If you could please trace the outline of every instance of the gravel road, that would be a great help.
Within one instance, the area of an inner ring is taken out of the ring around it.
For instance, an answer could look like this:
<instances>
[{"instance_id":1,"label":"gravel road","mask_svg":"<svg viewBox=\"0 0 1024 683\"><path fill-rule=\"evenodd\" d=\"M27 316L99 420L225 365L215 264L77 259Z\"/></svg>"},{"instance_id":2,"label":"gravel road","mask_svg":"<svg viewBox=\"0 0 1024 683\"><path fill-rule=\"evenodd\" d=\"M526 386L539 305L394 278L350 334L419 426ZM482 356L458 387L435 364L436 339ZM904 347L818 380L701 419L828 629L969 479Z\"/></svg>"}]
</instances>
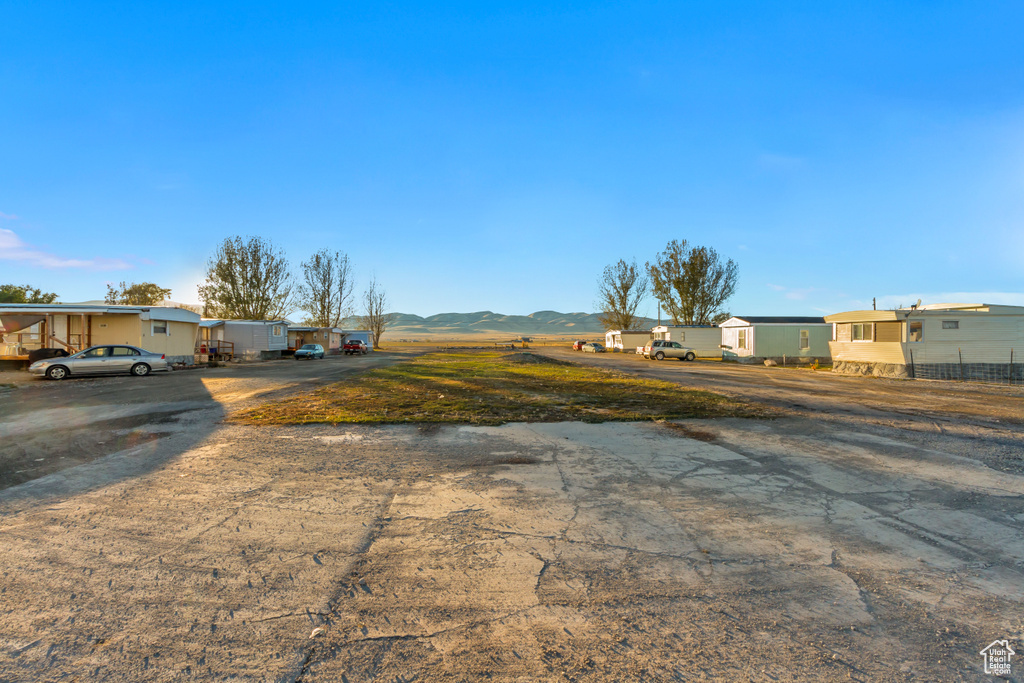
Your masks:
<instances>
[{"instance_id":1,"label":"gravel road","mask_svg":"<svg viewBox=\"0 0 1024 683\"><path fill-rule=\"evenodd\" d=\"M589 424L512 424L501 427L430 426L258 428L201 421L194 408L150 412L181 428L0 491L0 596L0 680L509 681L775 680L833 681L987 680L978 651L997 638L1024 645L1024 478L1003 451L1021 453L1015 406L996 416L972 413L982 399L969 394L962 421L951 402L942 413L941 432L924 426L939 415L837 396L826 388L799 401L800 390L725 369L722 390L763 392L767 403L788 408L778 419ZM301 385L295 378L262 379L254 374L194 375L209 397L185 389L127 403L219 405L222 412ZM575 356L580 363L634 363L632 371L695 374L710 386L720 368ZM39 432L21 420L4 420L22 439ZM67 426L89 421L64 405Z\"/></svg>"}]
</instances>

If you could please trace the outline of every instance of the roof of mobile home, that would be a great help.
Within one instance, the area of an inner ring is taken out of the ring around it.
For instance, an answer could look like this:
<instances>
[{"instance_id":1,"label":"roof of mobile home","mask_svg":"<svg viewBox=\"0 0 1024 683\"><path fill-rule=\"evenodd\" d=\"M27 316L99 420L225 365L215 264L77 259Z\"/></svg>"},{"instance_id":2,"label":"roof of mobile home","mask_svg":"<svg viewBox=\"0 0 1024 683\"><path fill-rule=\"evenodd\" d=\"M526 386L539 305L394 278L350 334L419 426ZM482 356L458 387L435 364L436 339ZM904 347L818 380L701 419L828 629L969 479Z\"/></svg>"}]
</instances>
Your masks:
<instances>
[{"instance_id":1,"label":"roof of mobile home","mask_svg":"<svg viewBox=\"0 0 1024 683\"><path fill-rule=\"evenodd\" d=\"M783 316L735 316L720 324L720 326L736 326L758 324L823 324L827 321L822 317L805 317Z\"/></svg>"},{"instance_id":2,"label":"roof of mobile home","mask_svg":"<svg viewBox=\"0 0 1024 683\"><path fill-rule=\"evenodd\" d=\"M1024 306L1015 306L969 303L940 303L893 310L864 310L843 312L825 316L825 321L829 323L860 322L874 322L897 321L905 320L909 315L936 315L960 313L988 313L994 315L1024 315Z\"/></svg>"},{"instance_id":3,"label":"roof of mobile home","mask_svg":"<svg viewBox=\"0 0 1024 683\"><path fill-rule=\"evenodd\" d=\"M187 322L200 322L200 315L188 309L153 306L145 306L93 304L0 304L0 316L4 312L22 315L26 314L47 315L91 315L114 314L137 314L148 313L150 319Z\"/></svg>"}]
</instances>

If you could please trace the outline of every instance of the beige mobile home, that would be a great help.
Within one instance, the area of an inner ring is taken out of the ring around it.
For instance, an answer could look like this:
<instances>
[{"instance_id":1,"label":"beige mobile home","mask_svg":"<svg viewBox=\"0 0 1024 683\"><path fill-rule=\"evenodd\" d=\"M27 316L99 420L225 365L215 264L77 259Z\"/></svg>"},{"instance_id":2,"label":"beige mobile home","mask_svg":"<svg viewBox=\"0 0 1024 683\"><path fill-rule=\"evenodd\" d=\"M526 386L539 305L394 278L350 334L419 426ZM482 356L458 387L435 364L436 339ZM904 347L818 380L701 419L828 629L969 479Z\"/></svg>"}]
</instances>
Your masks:
<instances>
[{"instance_id":1,"label":"beige mobile home","mask_svg":"<svg viewBox=\"0 0 1024 683\"><path fill-rule=\"evenodd\" d=\"M721 324L721 343L723 350L723 358L743 362L756 362L771 360L784 364L795 363L827 362L829 358L829 340L831 336L831 327L820 317L743 316L731 318Z\"/></svg>"},{"instance_id":2,"label":"beige mobile home","mask_svg":"<svg viewBox=\"0 0 1024 683\"><path fill-rule=\"evenodd\" d=\"M831 347L835 372L881 376L945 379L1017 379L1022 377L1024 346L1024 307L981 304L949 304L927 305L895 310L871 310L843 312L824 317L833 327Z\"/></svg>"},{"instance_id":3,"label":"beige mobile home","mask_svg":"<svg viewBox=\"0 0 1024 683\"><path fill-rule=\"evenodd\" d=\"M74 353L88 347L106 344L124 344L136 346L152 352L165 354L170 362L193 362L200 315L187 309L166 307L62 304L0 304L0 358L15 360L28 360L29 353L38 349L55 348Z\"/></svg>"},{"instance_id":4,"label":"beige mobile home","mask_svg":"<svg viewBox=\"0 0 1024 683\"><path fill-rule=\"evenodd\" d=\"M722 358L721 339L721 329L715 326L679 325L665 325L652 328L651 339L680 342L683 346L694 350L698 357L707 358Z\"/></svg>"},{"instance_id":5,"label":"beige mobile home","mask_svg":"<svg viewBox=\"0 0 1024 683\"><path fill-rule=\"evenodd\" d=\"M651 338L651 331L645 330L608 330L605 337L606 339L605 345L607 349L633 353L639 348L641 353L644 346L648 343Z\"/></svg>"},{"instance_id":6,"label":"beige mobile home","mask_svg":"<svg viewBox=\"0 0 1024 683\"><path fill-rule=\"evenodd\" d=\"M305 344L320 344L328 354L339 354L345 337L344 331L339 328L288 325L288 348L293 351Z\"/></svg>"}]
</instances>

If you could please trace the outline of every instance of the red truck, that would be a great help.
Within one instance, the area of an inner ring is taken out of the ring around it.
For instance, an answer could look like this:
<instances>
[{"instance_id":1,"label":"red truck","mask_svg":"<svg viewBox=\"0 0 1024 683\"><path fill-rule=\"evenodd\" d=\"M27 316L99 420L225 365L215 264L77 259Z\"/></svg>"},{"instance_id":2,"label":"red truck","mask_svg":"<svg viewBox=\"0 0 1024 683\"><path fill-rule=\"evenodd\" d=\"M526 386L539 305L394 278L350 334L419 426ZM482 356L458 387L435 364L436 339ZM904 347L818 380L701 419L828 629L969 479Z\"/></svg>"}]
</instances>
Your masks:
<instances>
[{"instance_id":1,"label":"red truck","mask_svg":"<svg viewBox=\"0 0 1024 683\"><path fill-rule=\"evenodd\" d=\"M367 346L362 340L347 340L343 346L343 350L346 355L357 354L366 354L368 350Z\"/></svg>"}]
</instances>

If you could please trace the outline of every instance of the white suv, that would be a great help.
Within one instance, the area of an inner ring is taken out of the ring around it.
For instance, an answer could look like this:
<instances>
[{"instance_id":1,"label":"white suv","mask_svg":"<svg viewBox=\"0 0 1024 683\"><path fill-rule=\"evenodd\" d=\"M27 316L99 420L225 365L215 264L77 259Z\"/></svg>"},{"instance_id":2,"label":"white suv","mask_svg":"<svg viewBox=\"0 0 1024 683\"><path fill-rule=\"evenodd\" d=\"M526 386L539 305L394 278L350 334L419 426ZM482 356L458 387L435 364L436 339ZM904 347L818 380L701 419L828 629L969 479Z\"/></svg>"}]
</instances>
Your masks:
<instances>
[{"instance_id":1,"label":"white suv","mask_svg":"<svg viewBox=\"0 0 1024 683\"><path fill-rule=\"evenodd\" d=\"M666 358L677 358L682 361L693 361L696 357L696 353L691 349L684 347L678 342L659 340L654 340L644 347L644 357L657 360L663 360Z\"/></svg>"}]
</instances>

